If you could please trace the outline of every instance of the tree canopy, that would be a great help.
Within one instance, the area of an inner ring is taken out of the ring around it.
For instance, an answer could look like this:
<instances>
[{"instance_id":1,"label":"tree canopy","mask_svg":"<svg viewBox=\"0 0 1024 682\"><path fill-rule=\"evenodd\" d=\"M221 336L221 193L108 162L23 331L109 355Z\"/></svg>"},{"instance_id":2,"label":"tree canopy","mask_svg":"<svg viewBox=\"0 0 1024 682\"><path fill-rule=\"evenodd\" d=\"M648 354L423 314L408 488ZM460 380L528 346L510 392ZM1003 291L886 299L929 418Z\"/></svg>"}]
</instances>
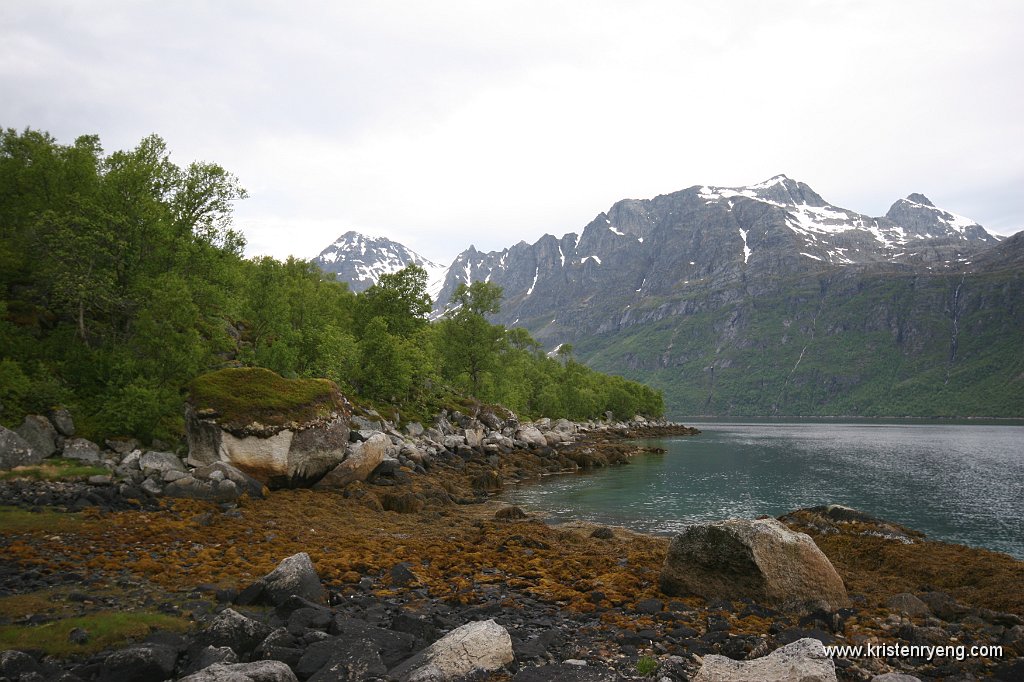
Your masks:
<instances>
[{"instance_id":1,"label":"tree canopy","mask_svg":"<svg viewBox=\"0 0 1024 682\"><path fill-rule=\"evenodd\" d=\"M232 226L232 206L247 194L233 175L212 162L176 166L163 139L152 134L132 149L105 154L97 136L83 136L66 146L40 131L0 131L0 420L7 425L61 403L72 408L81 432L91 436L129 435L173 441L181 437L183 392L198 375L225 367L262 367L288 377L329 378L351 397L423 415L461 399L499 403L528 416L588 418L612 411L619 417L662 414L661 395L640 384L596 373L573 360L570 352L549 358L524 329L507 329L486 319L500 310L501 287L480 281L458 287L455 311L431 324L426 272L415 265L380 277L376 284L358 296L304 259L243 258L244 239Z\"/></svg>"}]
</instances>

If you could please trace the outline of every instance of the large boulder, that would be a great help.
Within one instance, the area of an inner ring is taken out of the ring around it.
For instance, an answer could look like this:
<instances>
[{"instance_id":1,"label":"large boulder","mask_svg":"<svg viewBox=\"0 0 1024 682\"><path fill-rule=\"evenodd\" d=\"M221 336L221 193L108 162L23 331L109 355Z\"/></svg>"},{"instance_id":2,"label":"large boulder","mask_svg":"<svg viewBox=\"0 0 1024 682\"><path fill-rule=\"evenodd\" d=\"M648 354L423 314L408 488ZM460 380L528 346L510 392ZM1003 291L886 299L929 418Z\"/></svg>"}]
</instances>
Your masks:
<instances>
[{"instance_id":1,"label":"large boulder","mask_svg":"<svg viewBox=\"0 0 1024 682\"><path fill-rule=\"evenodd\" d=\"M20 426L16 429L16 433L22 437L33 449L42 458L50 457L58 452L58 432L47 418L37 415L27 415Z\"/></svg>"},{"instance_id":2,"label":"large boulder","mask_svg":"<svg viewBox=\"0 0 1024 682\"><path fill-rule=\"evenodd\" d=\"M66 441L62 452L62 456L69 459L74 459L86 462L95 463L100 461L100 449L98 445L84 438L74 438Z\"/></svg>"},{"instance_id":3,"label":"large boulder","mask_svg":"<svg viewBox=\"0 0 1024 682\"><path fill-rule=\"evenodd\" d=\"M524 442L529 446L545 447L548 444L543 433L539 429L534 426L524 426L516 431L515 438L520 441Z\"/></svg>"},{"instance_id":4,"label":"large boulder","mask_svg":"<svg viewBox=\"0 0 1024 682\"><path fill-rule=\"evenodd\" d=\"M507 630L493 620L468 623L454 630L390 672L389 676L405 682L444 682L498 671L514 660L511 638Z\"/></svg>"},{"instance_id":5,"label":"large boulder","mask_svg":"<svg viewBox=\"0 0 1024 682\"><path fill-rule=\"evenodd\" d=\"M804 638L778 649L767 656L747 661L739 661L715 654L704 656L702 667L692 682L836 682L835 663L826 654L822 643L816 639Z\"/></svg>"},{"instance_id":6,"label":"large boulder","mask_svg":"<svg viewBox=\"0 0 1024 682\"><path fill-rule=\"evenodd\" d=\"M58 432L65 437L72 437L75 433L75 428L73 419L70 411L65 408L58 407L52 410L49 414L49 419Z\"/></svg>"},{"instance_id":7,"label":"large boulder","mask_svg":"<svg viewBox=\"0 0 1024 682\"><path fill-rule=\"evenodd\" d=\"M237 663L233 664L217 663L185 677L180 678L179 682L298 682L298 678L284 662L273 660L262 660L245 663Z\"/></svg>"},{"instance_id":8,"label":"large boulder","mask_svg":"<svg viewBox=\"0 0 1024 682\"><path fill-rule=\"evenodd\" d=\"M286 379L268 370L257 368L229 368L201 376L190 385L190 395L186 413L186 426L189 449L188 464L200 466L220 461L229 463L271 487L299 487L312 485L344 459L350 432L348 403L331 381L319 379Z\"/></svg>"},{"instance_id":9,"label":"large boulder","mask_svg":"<svg viewBox=\"0 0 1024 682\"><path fill-rule=\"evenodd\" d=\"M346 458L320 479L315 487L321 488L332 487L343 487L355 481L363 481L394 451L394 445L385 433L376 432L367 440L362 442L348 444Z\"/></svg>"},{"instance_id":10,"label":"large boulder","mask_svg":"<svg viewBox=\"0 0 1024 682\"><path fill-rule=\"evenodd\" d=\"M681 596L695 594L710 600L727 599L748 599L780 608L804 611L820 608L831 610L849 606L849 599L843 582L828 559L806 534L792 531L775 519L744 520L735 519L691 526L672 540L660 577L660 588L665 594Z\"/></svg>"},{"instance_id":11,"label":"large boulder","mask_svg":"<svg viewBox=\"0 0 1024 682\"><path fill-rule=\"evenodd\" d=\"M114 652L107 656L103 663L102 669L98 678L99 682L149 682L168 679L173 675L178 655L177 650L169 646L158 644L145 643L128 647Z\"/></svg>"},{"instance_id":12,"label":"large boulder","mask_svg":"<svg viewBox=\"0 0 1024 682\"><path fill-rule=\"evenodd\" d=\"M196 637L196 645L201 649L207 646L217 647L228 647L241 657L254 650L271 632L271 628L265 624L247 617L232 609L228 608L216 616Z\"/></svg>"},{"instance_id":13,"label":"large boulder","mask_svg":"<svg viewBox=\"0 0 1024 682\"><path fill-rule=\"evenodd\" d=\"M262 587L259 601L276 606L283 604L290 597L294 595L313 602L322 602L325 597L324 589L308 553L302 552L284 559L273 571L262 578L259 583Z\"/></svg>"},{"instance_id":14,"label":"large boulder","mask_svg":"<svg viewBox=\"0 0 1024 682\"><path fill-rule=\"evenodd\" d=\"M0 470L7 470L16 467L37 464L42 461L43 456L34 449L26 440L16 433L0 425Z\"/></svg>"}]
</instances>

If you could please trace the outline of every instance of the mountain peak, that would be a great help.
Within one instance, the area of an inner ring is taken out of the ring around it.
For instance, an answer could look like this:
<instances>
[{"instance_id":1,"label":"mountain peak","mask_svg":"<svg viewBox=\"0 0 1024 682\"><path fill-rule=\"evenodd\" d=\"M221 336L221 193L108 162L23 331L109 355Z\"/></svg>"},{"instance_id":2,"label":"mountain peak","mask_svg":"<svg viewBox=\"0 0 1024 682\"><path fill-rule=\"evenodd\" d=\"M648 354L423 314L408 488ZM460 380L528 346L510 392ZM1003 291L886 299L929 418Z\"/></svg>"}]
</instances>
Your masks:
<instances>
[{"instance_id":1,"label":"mountain peak","mask_svg":"<svg viewBox=\"0 0 1024 682\"><path fill-rule=\"evenodd\" d=\"M445 269L424 258L401 244L383 237L376 238L351 230L341 235L312 261L325 272L335 274L339 280L348 282L351 289L357 292L367 289L377 281L381 275L395 272L411 264L415 264L427 270L431 281L442 276Z\"/></svg>"},{"instance_id":2,"label":"mountain peak","mask_svg":"<svg viewBox=\"0 0 1024 682\"><path fill-rule=\"evenodd\" d=\"M913 193L907 196L906 200L915 203L934 208L934 204L924 195L919 193Z\"/></svg>"}]
</instances>

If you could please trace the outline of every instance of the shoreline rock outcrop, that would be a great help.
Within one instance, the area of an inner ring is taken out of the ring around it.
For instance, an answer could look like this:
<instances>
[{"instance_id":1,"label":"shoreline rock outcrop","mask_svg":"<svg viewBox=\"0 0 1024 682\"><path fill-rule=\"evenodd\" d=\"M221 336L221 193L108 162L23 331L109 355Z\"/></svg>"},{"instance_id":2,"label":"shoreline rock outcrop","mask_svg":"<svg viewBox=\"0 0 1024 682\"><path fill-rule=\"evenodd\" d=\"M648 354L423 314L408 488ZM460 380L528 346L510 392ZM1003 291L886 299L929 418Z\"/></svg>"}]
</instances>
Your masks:
<instances>
[{"instance_id":1,"label":"shoreline rock outcrop","mask_svg":"<svg viewBox=\"0 0 1024 682\"><path fill-rule=\"evenodd\" d=\"M790 610L807 611L822 609L830 612L850 605L845 585L832 564L808 535L791 530L775 519L767 518L755 520L734 519L691 526L672 539L659 580L661 591L670 596L698 595L708 599L751 599L759 603Z\"/></svg>"}]
</instances>

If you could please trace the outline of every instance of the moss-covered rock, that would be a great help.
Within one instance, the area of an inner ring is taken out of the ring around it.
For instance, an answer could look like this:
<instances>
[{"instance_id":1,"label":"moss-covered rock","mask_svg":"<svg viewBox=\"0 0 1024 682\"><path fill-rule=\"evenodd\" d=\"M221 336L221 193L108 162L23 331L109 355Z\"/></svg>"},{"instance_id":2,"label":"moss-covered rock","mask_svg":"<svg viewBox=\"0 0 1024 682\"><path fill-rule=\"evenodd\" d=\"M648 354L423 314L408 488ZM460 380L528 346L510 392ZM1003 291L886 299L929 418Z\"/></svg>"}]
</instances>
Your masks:
<instances>
[{"instance_id":1,"label":"moss-covered rock","mask_svg":"<svg viewBox=\"0 0 1024 682\"><path fill-rule=\"evenodd\" d=\"M269 430L295 423L303 423L327 417L336 412L350 413L351 407L332 381L325 379L287 379L270 370L262 368L227 368L199 376L189 384L189 402L197 415L206 418L215 418L222 427L230 431Z\"/></svg>"},{"instance_id":2,"label":"moss-covered rock","mask_svg":"<svg viewBox=\"0 0 1024 682\"><path fill-rule=\"evenodd\" d=\"M286 379L269 370L258 368L230 368L200 376L192 382L186 416L190 465L204 465L220 461L229 463L271 487L298 487L312 485L344 459L349 438L350 405L332 381L321 379Z\"/></svg>"}]
</instances>

